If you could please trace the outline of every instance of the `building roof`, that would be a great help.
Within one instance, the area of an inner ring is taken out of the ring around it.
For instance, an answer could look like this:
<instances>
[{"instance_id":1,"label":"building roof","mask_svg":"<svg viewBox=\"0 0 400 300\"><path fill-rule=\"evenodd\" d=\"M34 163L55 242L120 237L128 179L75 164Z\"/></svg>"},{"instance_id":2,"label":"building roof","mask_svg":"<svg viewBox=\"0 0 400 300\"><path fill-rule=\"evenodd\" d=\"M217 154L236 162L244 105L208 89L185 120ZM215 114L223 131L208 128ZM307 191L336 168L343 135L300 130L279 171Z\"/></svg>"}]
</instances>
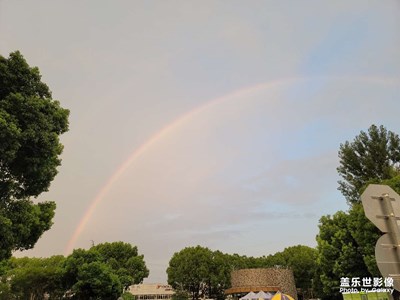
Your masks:
<instances>
[{"instance_id":1,"label":"building roof","mask_svg":"<svg viewBox=\"0 0 400 300\"><path fill-rule=\"evenodd\" d=\"M153 284L145 283L146 284L141 284L133 285L129 287L129 292L133 294L134 295L161 295L159 294L166 295L170 295L174 294L174 292L171 286L167 284L163 284L157 283Z\"/></svg>"}]
</instances>

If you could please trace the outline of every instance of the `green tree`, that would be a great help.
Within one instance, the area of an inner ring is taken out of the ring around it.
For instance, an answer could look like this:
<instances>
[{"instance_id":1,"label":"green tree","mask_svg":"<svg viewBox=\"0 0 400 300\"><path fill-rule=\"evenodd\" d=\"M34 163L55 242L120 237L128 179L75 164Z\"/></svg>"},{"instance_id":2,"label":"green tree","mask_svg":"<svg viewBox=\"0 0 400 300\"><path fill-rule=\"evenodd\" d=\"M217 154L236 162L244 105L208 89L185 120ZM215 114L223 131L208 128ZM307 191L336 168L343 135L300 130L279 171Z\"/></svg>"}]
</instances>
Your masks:
<instances>
[{"instance_id":1,"label":"green tree","mask_svg":"<svg viewBox=\"0 0 400 300\"><path fill-rule=\"evenodd\" d=\"M48 258L11 258L8 263L8 270L2 275L2 282L8 293L7 297L11 299L21 297L24 299L42 299L45 293L54 299L61 299L65 292L62 286L62 279L63 273L62 264L64 260L64 256L55 256Z\"/></svg>"},{"instance_id":2,"label":"green tree","mask_svg":"<svg viewBox=\"0 0 400 300\"><path fill-rule=\"evenodd\" d=\"M113 300L122 294L122 285L118 277L107 264L96 261L89 263L84 263L78 270L76 283L72 287L75 299L80 299L84 300L91 299L98 299Z\"/></svg>"},{"instance_id":3,"label":"green tree","mask_svg":"<svg viewBox=\"0 0 400 300\"><path fill-rule=\"evenodd\" d=\"M346 182L342 182L342 185L353 186L358 189L356 194L354 189L354 195L357 195L357 201L349 201L350 207L348 212L349 216L349 222L348 227L352 236L356 242L358 251L371 274L379 275L375 257L375 248L376 242L382 234L376 226L366 218L363 208L359 200L359 196L366 188L370 183L389 185L398 193L400 192L400 178L399 171L400 149L400 140L398 135L382 126L378 127L373 125L369 128L368 133L362 132L356 137L352 143L346 142L347 147L341 146L344 149L341 164L338 170L347 170L347 174L358 174L357 178L349 176L347 176ZM355 157L358 157L359 163L356 163Z\"/></svg>"},{"instance_id":4,"label":"green tree","mask_svg":"<svg viewBox=\"0 0 400 300\"><path fill-rule=\"evenodd\" d=\"M55 209L55 202L46 202L34 204L29 197L36 197L43 192L48 190L51 182L57 174L57 168L61 162L59 158L63 148L59 140L59 136L68 130L68 119L69 111L61 107L59 103L51 98L51 93L47 85L41 81L41 76L38 67L31 68L18 51L10 54L8 59L0 55L0 260L9 258L13 250L22 250L32 248L42 234L51 227Z\"/></svg>"},{"instance_id":5,"label":"green tree","mask_svg":"<svg viewBox=\"0 0 400 300\"><path fill-rule=\"evenodd\" d=\"M188 300L189 298L189 296L187 292L182 290L176 290L174 294L172 296L172 300Z\"/></svg>"},{"instance_id":6,"label":"green tree","mask_svg":"<svg viewBox=\"0 0 400 300\"><path fill-rule=\"evenodd\" d=\"M335 293L339 284L340 277L379 276L374 250L376 242L381 233L365 216L363 208L360 202L360 196L369 183L388 184L398 192L400 188L399 164L400 160L400 140L398 135L381 126L371 125L367 132L361 131L352 142L347 141L340 145L339 155L340 164L337 170L342 179L339 183L339 189L346 199L350 207L348 212L339 212L332 216L323 216L320 221L320 231L317 237L318 247L318 269L321 275L315 280L321 282L324 296L326 298Z\"/></svg>"},{"instance_id":7,"label":"green tree","mask_svg":"<svg viewBox=\"0 0 400 300\"><path fill-rule=\"evenodd\" d=\"M8 300L15 299L15 298L12 293L11 290L9 282L9 277L7 274L10 270L12 268L11 265L10 260L3 260L1 261L0 262L0 300Z\"/></svg>"},{"instance_id":8,"label":"green tree","mask_svg":"<svg viewBox=\"0 0 400 300\"><path fill-rule=\"evenodd\" d=\"M173 255L169 263L169 267L167 268L168 282L176 291L185 291L190 294L191 298L195 300L206 295L208 291L210 279L212 259L212 252L210 249L199 246L194 247L187 247Z\"/></svg>"},{"instance_id":9,"label":"green tree","mask_svg":"<svg viewBox=\"0 0 400 300\"><path fill-rule=\"evenodd\" d=\"M211 256L210 273L208 285L208 298L214 299L221 300L225 299L225 295L224 291L231 286L231 273L235 266L230 259L231 255L223 253L219 251L214 251Z\"/></svg>"},{"instance_id":10,"label":"green tree","mask_svg":"<svg viewBox=\"0 0 400 300\"><path fill-rule=\"evenodd\" d=\"M384 180L389 179L399 174L400 152L400 139L398 135L388 130L383 126L378 127L375 125L371 125L367 132L361 131L359 135L355 137L353 142L346 141L345 143L340 145L339 156L340 164L337 170L343 180L339 181L339 189L350 204L356 203L360 201L360 192L367 182L374 180Z\"/></svg>"},{"instance_id":11,"label":"green tree","mask_svg":"<svg viewBox=\"0 0 400 300\"><path fill-rule=\"evenodd\" d=\"M263 265L269 267L273 267L277 265L290 268L293 272L295 283L297 288L302 290L305 293L312 288L312 281L315 275L317 265L316 261L317 257L317 250L308 246L300 245L288 247L281 252L278 252L272 255L265 257Z\"/></svg>"},{"instance_id":12,"label":"green tree","mask_svg":"<svg viewBox=\"0 0 400 300\"><path fill-rule=\"evenodd\" d=\"M339 290L341 277L366 277L376 275L370 273L365 263L362 255L349 227L351 216L344 212L340 211L332 216L324 216L320 219L319 234L317 237L318 248L318 263L320 272L320 279L323 286L322 290L324 295L324 299L333 299L340 296Z\"/></svg>"},{"instance_id":13,"label":"green tree","mask_svg":"<svg viewBox=\"0 0 400 300\"><path fill-rule=\"evenodd\" d=\"M259 258L248 257L235 254L225 254L219 251L211 251L210 249L199 246L194 247L187 247L175 253L171 259L167 270L168 278L168 283L175 289L176 293L175 299L189 297L193 299L198 299L203 297L215 299L225 299L224 291L231 286L231 272L236 269L260 267L263 261Z\"/></svg>"},{"instance_id":14,"label":"green tree","mask_svg":"<svg viewBox=\"0 0 400 300\"><path fill-rule=\"evenodd\" d=\"M375 276L379 276L379 272L376 261L375 256L375 246L377 241L382 234L371 221L368 220L365 215L364 210L361 203L356 203L349 209L348 216L348 228L357 246L357 250L369 272Z\"/></svg>"},{"instance_id":15,"label":"green tree","mask_svg":"<svg viewBox=\"0 0 400 300\"><path fill-rule=\"evenodd\" d=\"M261 266L263 262L259 259L258 259L251 257L242 256L235 253L235 254L230 255L226 255L226 259L228 260L231 270L243 269L246 268L255 268L260 266L261 263Z\"/></svg>"},{"instance_id":16,"label":"green tree","mask_svg":"<svg viewBox=\"0 0 400 300\"><path fill-rule=\"evenodd\" d=\"M353 204L353 205L349 211L351 217L351 221L349 224L352 234L358 245L360 252L363 256L364 261L370 273L380 276L380 272L378 268L375 256L375 248L377 240L384 234L365 216L365 214L363 207L361 203ZM396 193L400 194L400 175L397 175L391 178L383 180L377 179L369 180L360 191L362 193L369 184L372 183L386 185L390 186ZM395 291L397 299L400 299L400 294Z\"/></svg>"},{"instance_id":17,"label":"green tree","mask_svg":"<svg viewBox=\"0 0 400 300\"><path fill-rule=\"evenodd\" d=\"M116 242L101 244L94 246L88 250L80 249L76 249L66 260L64 266L65 270L64 281L65 290L72 290L76 299L114 299L115 295L120 296L125 288L134 283L140 283L149 273L144 261L143 256L138 254L137 247L123 242Z\"/></svg>"},{"instance_id":18,"label":"green tree","mask_svg":"<svg viewBox=\"0 0 400 300\"><path fill-rule=\"evenodd\" d=\"M101 255L103 260L119 275L120 280L124 287L124 288L128 288L131 284L138 284L142 282L144 278L148 277L149 271L145 264L143 255L138 255L138 250L136 246L132 246L131 244L122 242L115 242L111 243L105 243L94 246L89 250L93 251L97 251Z\"/></svg>"},{"instance_id":19,"label":"green tree","mask_svg":"<svg viewBox=\"0 0 400 300\"><path fill-rule=\"evenodd\" d=\"M124 292L121 296L122 299L125 300L135 300L135 296L133 295L129 292Z\"/></svg>"},{"instance_id":20,"label":"green tree","mask_svg":"<svg viewBox=\"0 0 400 300\"><path fill-rule=\"evenodd\" d=\"M74 284L76 283L79 270L83 264L88 264L94 262L102 261L100 254L96 251L90 251L83 249L75 249L66 259L64 263L64 268L65 272L63 280L66 290L71 289Z\"/></svg>"}]
</instances>

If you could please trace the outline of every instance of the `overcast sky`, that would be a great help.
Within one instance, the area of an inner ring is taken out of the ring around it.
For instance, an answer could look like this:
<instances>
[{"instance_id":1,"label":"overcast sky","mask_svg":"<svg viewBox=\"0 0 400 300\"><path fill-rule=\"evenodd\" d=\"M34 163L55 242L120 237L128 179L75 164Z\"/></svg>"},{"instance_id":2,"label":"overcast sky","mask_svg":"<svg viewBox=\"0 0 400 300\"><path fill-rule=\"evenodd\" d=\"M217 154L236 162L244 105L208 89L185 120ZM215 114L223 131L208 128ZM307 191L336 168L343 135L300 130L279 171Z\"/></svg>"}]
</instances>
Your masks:
<instances>
[{"instance_id":1,"label":"overcast sky","mask_svg":"<svg viewBox=\"0 0 400 300\"><path fill-rule=\"evenodd\" d=\"M0 0L0 54L4 56L19 49L31 66L38 66L55 99L71 111L69 132L61 137L65 147L59 172L48 193L41 195L39 199L57 201L57 209L53 227L43 235L33 250L17 255L44 256L71 253L73 248L89 248L92 242L123 241L137 245L150 270L149 282L166 282L165 270L173 253L187 246L201 245L225 252L253 256L268 255L297 244L315 246L319 217L347 209L346 201L337 190L337 154L340 143L351 139L374 123L400 134L400 58L400 3L394 0L378 1L129 1L22 1Z\"/></svg>"}]
</instances>

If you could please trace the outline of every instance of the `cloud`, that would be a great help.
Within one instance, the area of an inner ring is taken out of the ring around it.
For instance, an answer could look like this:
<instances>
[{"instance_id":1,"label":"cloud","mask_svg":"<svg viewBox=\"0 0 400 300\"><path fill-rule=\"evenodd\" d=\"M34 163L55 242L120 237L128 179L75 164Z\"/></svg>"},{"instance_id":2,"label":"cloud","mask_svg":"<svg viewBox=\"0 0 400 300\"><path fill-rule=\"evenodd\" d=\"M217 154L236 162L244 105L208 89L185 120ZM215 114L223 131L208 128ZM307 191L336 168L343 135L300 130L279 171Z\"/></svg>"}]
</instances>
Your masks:
<instances>
[{"instance_id":1,"label":"cloud","mask_svg":"<svg viewBox=\"0 0 400 300\"><path fill-rule=\"evenodd\" d=\"M161 138L143 155L115 185L97 209L80 240L87 239L88 234L96 235L99 228L104 239L107 231L112 238L119 227L122 236L135 236L145 245L149 245L147 232L155 232L153 238L162 237L180 246L200 239L210 233L210 238L203 241L211 241L213 235L226 231L228 239L237 240L235 232L243 234L253 226L281 220L313 219L315 228L319 216L345 207L345 201L339 198L336 180L337 152L339 143L344 141L343 134L335 132L337 124L343 118L347 121L338 127L349 128L361 120L367 109L359 97L349 104L359 106L359 111L343 111L343 103L335 99L335 90L350 96L359 85L351 85L352 81L340 81L326 84L306 101L296 103L293 94L277 93L278 97L265 99L274 95L267 92L217 105L189 120L180 127ZM112 212L109 207L110 203L114 203ZM288 86L285 90L289 90L294 86ZM110 213L118 218L110 218ZM308 95L303 91L303 98Z\"/></svg>"},{"instance_id":2,"label":"cloud","mask_svg":"<svg viewBox=\"0 0 400 300\"><path fill-rule=\"evenodd\" d=\"M243 187L253 191L254 197L258 198L262 197L266 203L276 202L290 204L301 205L320 201L322 196L320 192L331 186L332 175L335 176L335 168L337 164L336 152L331 153L321 154L316 157L313 156L302 159L292 160L285 160L277 162L273 167L268 169L263 173L248 179L243 183ZM326 174L322 178L320 174Z\"/></svg>"},{"instance_id":3,"label":"cloud","mask_svg":"<svg viewBox=\"0 0 400 300\"><path fill-rule=\"evenodd\" d=\"M63 253L66 244L91 202L120 164L152 136L178 118L223 95L275 80L281 83L229 98L201 110L158 139L133 163L102 200L79 238L76 247L89 247L91 242L123 240L137 245L151 267L152 277L165 282L164 270L171 255L185 246L201 244L223 251L252 255L267 254L297 243L314 245L319 216L347 208L337 189L337 151L340 143L350 139L373 123L386 125L389 130L400 132L398 124L399 66L399 22L393 1L387 6L359 1L324 3L309 0L309 5L288 5L282 2L254 2L250 5L240 1L191 3L180 1L174 3L121 1L118 5L88 1L80 4L43 1L33 3L2 2L0 12L1 54L20 49L31 64L38 66L57 99L71 110L71 131L62 138L65 145L62 167L49 192L40 198L57 200L57 213L54 227L45 234L31 254L44 255ZM315 77L289 81L285 78L310 76ZM349 32L347 25L354 25Z\"/></svg>"}]
</instances>

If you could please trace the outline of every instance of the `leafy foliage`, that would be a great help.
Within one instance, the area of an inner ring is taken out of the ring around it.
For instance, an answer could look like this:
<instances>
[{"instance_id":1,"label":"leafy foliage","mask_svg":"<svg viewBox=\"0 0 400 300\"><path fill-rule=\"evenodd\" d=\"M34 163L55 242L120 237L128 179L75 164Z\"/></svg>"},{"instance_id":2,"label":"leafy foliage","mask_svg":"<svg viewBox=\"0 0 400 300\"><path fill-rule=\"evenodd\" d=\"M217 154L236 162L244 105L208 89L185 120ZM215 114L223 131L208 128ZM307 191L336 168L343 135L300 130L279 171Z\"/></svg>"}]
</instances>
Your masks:
<instances>
[{"instance_id":1,"label":"leafy foliage","mask_svg":"<svg viewBox=\"0 0 400 300\"><path fill-rule=\"evenodd\" d=\"M125 300L135 300L135 296L133 295L129 292L124 292L121 296L122 299Z\"/></svg>"},{"instance_id":2,"label":"leafy foliage","mask_svg":"<svg viewBox=\"0 0 400 300\"><path fill-rule=\"evenodd\" d=\"M65 272L64 279L66 288L72 290L76 299L97 299L96 297L103 299L116 299L115 295L121 295L123 290L132 284L142 282L144 278L148 276L149 272L145 264L143 256L138 254L137 247L124 242L115 242L113 243L106 243L97 245L87 250L81 249L77 249L65 260Z\"/></svg>"},{"instance_id":3,"label":"leafy foliage","mask_svg":"<svg viewBox=\"0 0 400 300\"><path fill-rule=\"evenodd\" d=\"M392 178L399 173L400 153L400 139L398 135L381 126L371 125L367 132L361 131L359 135L355 137L353 142L346 141L345 143L340 145L339 155L340 161L340 166L336 169L343 180L339 181L339 189L350 204L359 202L360 192L367 182L371 180L378 180L380 181Z\"/></svg>"},{"instance_id":4,"label":"leafy foliage","mask_svg":"<svg viewBox=\"0 0 400 300\"><path fill-rule=\"evenodd\" d=\"M31 68L18 51L10 54L8 60L0 55L0 143L1 147L0 168L0 199L4 201L13 198L19 199L38 195L47 189L57 173L56 167L60 165L61 160L57 157L61 154L63 148L59 141L58 136L68 130L68 119L69 111L60 107L59 102L51 99L51 93L47 85L42 82L38 68Z\"/></svg>"},{"instance_id":5,"label":"leafy foliage","mask_svg":"<svg viewBox=\"0 0 400 300\"><path fill-rule=\"evenodd\" d=\"M76 279L77 279L76 283L72 287L75 299L109 299L115 300L122 292L122 286L117 275L112 270L110 266L104 263L97 261L93 262L85 263L79 267Z\"/></svg>"},{"instance_id":6,"label":"leafy foliage","mask_svg":"<svg viewBox=\"0 0 400 300\"><path fill-rule=\"evenodd\" d=\"M358 252L362 257L364 263L367 268L369 273L375 276L380 275L377 265L375 257L375 246L377 241L382 234L376 226L370 221L366 218L363 207L360 203L357 203L352 206L348 213L348 230L350 231L353 238L356 243Z\"/></svg>"},{"instance_id":7,"label":"leafy foliage","mask_svg":"<svg viewBox=\"0 0 400 300\"><path fill-rule=\"evenodd\" d=\"M320 279L323 286L322 290L325 295L339 297L340 277L365 277L372 276L367 267L361 254L360 254L358 245L352 234L349 225L351 222L351 216L344 212L340 211L332 216L324 216L320 219L319 234L317 237L318 247L318 262L320 274Z\"/></svg>"},{"instance_id":8,"label":"leafy foliage","mask_svg":"<svg viewBox=\"0 0 400 300\"><path fill-rule=\"evenodd\" d=\"M224 291L230 287L231 273L234 269L273 267L277 265L289 268L293 270L295 279L300 288L307 290L312 287L312 279L315 274L316 266L316 258L317 254L316 250L306 246L299 245L286 248L283 251L267 257L258 257L260 258L242 256L235 254L231 255L199 246L185 248L180 251L175 253L171 259L167 270L168 278L168 283L177 291L176 298L182 298L189 297L193 299L205 298L220 299L225 299Z\"/></svg>"},{"instance_id":9,"label":"leafy foliage","mask_svg":"<svg viewBox=\"0 0 400 300\"><path fill-rule=\"evenodd\" d=\"M48 294L51 299L64 299L67 294L69 299L82 299L86 300L95 299L116 299L122 295L124 288L134 283L142 282L143 278L148 276L148 271L143 260L143 256L139 255L135 246L121 242L100 244L88 250L76 249L69 257L55 256L48 258L12 258L6 261L2 261L0 265L0 299L43 299L44 294ZM142 264L131 264L131 259L135 259ZM127 251L122 253L118 250ZM129 295L124 296L127 300ZM133 265L138 267L132 269Z\"/></svg>"},{"instance_id":10,"label":"leafy foliage","mask_svg":"<svg viewBox=\"0 0 400 300\"><path fill-rule=\"evenodd\" d=\"M0 293L2 295L7 299L14 299L14 297L19 297L25 299L41 299L46 292L51 298L61 298L65 292L62 285L63 270L62 265L65 258L62 256L53 256L49 258L12 258L8 263L8 270L0 277L3 284L3 293Z\"/></svg>"},{"instance_id":11,"label":"leafy foliage","mask_svg":"<svg viewBox=\"0 0 400 300\"><path fill-rule=\"evenodd\" d=\"M191 294L192 299L198 299L206 294L208 286L207 285L210 281L212 257L212 250L198 246L196 247L188 247L174 254L169 263L169 266L167 270L168 278L168 283L175 289L182 291L186 291Z\"/></svg>"},{"instance_id":12,"label":"leafy foliage","mask_svg":"<svg viewBox=\"0 0 400 300\"><path fill-rule=\"evenodd\" d=\"M96 251L100 254L102 258L112 269L118 275L121 282L124 288L128 288L132 284L139 284L149 275L149 271L145 264L143 255L138 255L138 251L136 246L133 246L127 243L120 242L116 242L112 243L105 243L94 246L89 250Z\"/></svg>"},{"instance_id":13,"label":"leafy foliage","mask_svg":"<svg viewBox=\"0 0 400 300\"><path fill-rule=\"evenodd\" d=\"M182 290L178 290L173 294L172 299L173 300L188 300L189 298L189 296L187 292Z\"/></svg>"},{"instance_id":14,"label":"leafy foliage","mask_svg":"<svg viewBox=\"0 0 400 300\"><path fill-rule=\"evenodd\" d=\"M198 299L203 297L217 299L225 299L224 290L230 287L230 281L231 271L234 269L248 266L250 260L246 257L235 254L231 255L225 254L219 251L211 251L210 249L199 246L194 247L187 247L174 254L171 259L167 270L168 278L168 282L177 292L176 298L186 298L190 296L193 299Z\"/></svg>"},{"instance_id":15,"label":"leafy foliage","mask_svg":"<svg viewBox=\"0 0 400 300\"><path fill-rule=\"evenodd\" d=\"M69 111L61 107L59 102L51 99L51 93L47 85L41 81L41 76L37 67L31 68L18 51L10 54L9 58L0 57L0 260L10 257L13 250L31 249L42 234L51 227L55 209L55 202L46 202L35 204L28 198L37 196L48 189L57 172L57 168L61 162L59 158L63 148L59 140L59 135L68 130L68 119Z\"/></svg>"},{"instance_id":16,"label":"leafy foliage","mask_svg":"<svg viewBox=\"0 0 400 300\"><path fill-rule=\"evenodd\" d=\"M54 202L46 202L35 204L28 200L24 200L14 201L5 208L0 210L0 259L3 258L9 257L12 250L21 250L33 248L34 245L44 231L50 229L56 206Z\"/></svg>"},{"instance_id":17,"label":"leafy foliage","mask_svg":"<svg viewBox=\"0 0 400 300\"><path fill-rule=\"evenodd\" d=\"M375 259L375 244L382 233L367 219L360 201L360 195L370 183L386 184L390 186L396 191L400 192L400 177L399 173L400 151L400 140L398 135L381 126L373 125L368 129L368 133L362 131L352 142L341 143L339 153L340 165L337 169L343 180L339 182L339 189L345 197L350 207L348 212L338 212L332 216L323 216L320 220L319 233L317 237L318 247L318 271L320 275L316 281L322 284L322 299L331 299L338 296L339 277L353 277L380 276Z\"/></svg>"},{"instance_id":18,"label":"leafy foliage","mask_svg":"<svg viewBox=\"0 0 400 300\"><path fill-rule=\"evenodd\" d=\"M270 267L278 266L277 265L290 268L293 272L297 289L298 288L305 292L312 288L312 281L316 271L317 265L316 261L317 255L317 250L308 246L300 245L288 247L281 252L278 252L272 255L267 256L263 265Z\"/></svg>"}]
</instances>

